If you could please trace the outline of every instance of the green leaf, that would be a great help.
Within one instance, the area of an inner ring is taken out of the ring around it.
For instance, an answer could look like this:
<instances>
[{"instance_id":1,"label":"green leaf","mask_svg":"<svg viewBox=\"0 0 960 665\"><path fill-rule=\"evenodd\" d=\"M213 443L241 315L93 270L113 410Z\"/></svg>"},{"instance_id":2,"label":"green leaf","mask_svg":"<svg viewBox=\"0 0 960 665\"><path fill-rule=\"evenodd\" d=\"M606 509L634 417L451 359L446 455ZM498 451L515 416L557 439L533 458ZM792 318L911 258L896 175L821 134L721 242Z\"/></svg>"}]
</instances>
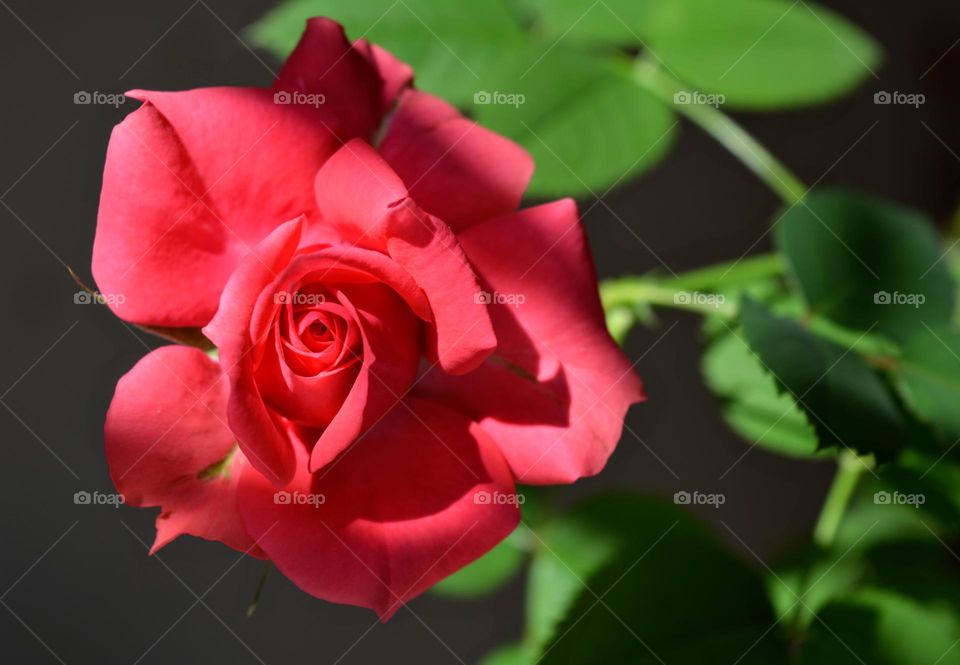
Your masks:
<instances>
[{"instance_id":1,"label":"green leaf","mask_svg":"<svg viewBox=\"0 0 960 665\"><path fill-rule=\"evenodd\" d=\"M526 0L536 16L534 27L551 37L594 45L642 46L649 50L651 59L662 63L667 70L700 92L723 94L728 104L741 108L767 109L824 102L845 93L870 76L880 61L880 49L871 37L839 15L813 2L786 0L606 0L595 5L568 0Z\"/></svg>"},{"instance_id":2,"label":"green leaf","mask_svg":"<svg viewBox=\"0 0 960 665\"><path fill-rule=\"evenodd\" d=\"M636 318L630 308L626 307L614 307L606 310L605 315L606 326L612 338L621 346L625 343L626 339L636 320Z\"/></svg>"},{"instance_id":3,"label":"green leaf","mask_svg":"<svg viewBox=\"0 0 960 665\"><path fill-rule=\"evenodd\" d=\"M648 28L656 20L664 5L674 0L605 0L601 2L585 2L581 0L524 0L524 4L532 15L532 29L541 32L551 39L561 38L581 43L628 46L638 44L648 36Z\"/></svg>"},{"instance_id":4,"label":"green leaf","mask_svg":"<svg viewBox=\"0 0 960 665\"><path fill-rule=\"evenodd\" d=\"M960 469L955 460L940 454L932 455L913 450L907 450L897 461L895 465L888 465L879 470L880 481L878 490L886 492L893 498L895 492L900 495L918 497L920 501L915 501L908 505L916 504L927 515L956 531L960 531Z\"/></svg>"},{"instance_id":5,"label":"green leaf","mask_svg":"<svg viewBox=\"0 0 960 665\"><path fill-rule=\"evenodd\" d=\"M815 193L788 210L775 227L775 241L787 258L794 276L810 308L841 325L858 330L870 330L901 341L924 329L924 325L935 326L949 322L954 309L955 289L936 234L928 220L918 213L865 197L841 192Z\"/></svg>"},{"instance_id":6,"label":"green leaf","mask_svg":"<svg viewBox=\"0 0 960 665\"><path fill-rule=\"evenodd\" d=\"M766 109L819 103L845 94L870 75L880 60L880 49L867 34L833 12L813 3L787 0L673 0L661 3L660 9L644 31L652 54L680 79L699 91L725 95L727 104L741 108Z\"/></svg>"},{"instance_id":7,"label":"green leaf","mask_svg":"<svg viewBox=\"0 0 960 665\"><path fill-rule=\"evenodd\" d=\"M381 45L414 67L418 86L457 104L472 102L476 92L489 89L503 78L502 72L514 70L516 63L516 52L527 40L515 17L502 0L465 3L448 3L431 0L367 0L346 3L339 0L288 0L271 11L251 28L250 35L254 44L272 51L279 57L285 57L293 49L303 30L306 19L315 16L328 16L343 24L350 39L363 38Z\"/></svg>"},{"instance_id":8,"label":"green leaf","mask_svg":"<svg viewBox=\"0 0 960 665\"><path fill-rule=\"evenodd\" d=\"M600 521L594 521L589 507L572 511L561 518L551 521L544 527L533 530L523 525L528 531L536 553L529 569L526 608L526 642L536 647L546 644L583 588L583 581L617 554L621 536Z\"/></svg>"},{"instance_id":9,"label":"green leaf","mask_svg":"<svg viewBox=\"0 0 960 665\"><path fill-rule=\"evenodd\" d=\"M904 345L895 374L897 386L905 402L921 420L939 430L946 438L946 444L950 445L960 438L960 338L960 334L950 329L925 327L910 338Z\"/></svg>"},{"instance_id":10,"label":"green leaf","mask_svg":"<svg viewBox=\"0 0 960 665\"><path fill-rule=\"evenodd\" d=\"M832 665L866 663L888 665L960 665L960 652L957 641L960 634L960 618L955 607L945 603L925 603L911 597L883 589L869 588L830 604L819 615L819 620L813 624L800 663L814 665Z\"/></svg>"},{"instance_id":11,"label":"green leaf","mask_svg":"<svg viewBox=\"0 0 960 665\"><path fill-rule=\"evenodd\" d=\"M825 551L812 546L778 569L769 582L777 613L783 616L797 648L798 662L821 665L865 663L888 665L913 665L950 662L945 655L960 635L957 631L960 587L954 555L946 545L951 533L927 512L931 504L911 505L879 496L897 486L886 472L901 467L902 459L897 466L887 465L879 479L869 478L844 518L831 547Z\"/></svg>"},{"instance_id":12,"label":"green leaf","mask_svg":"<svg viewBox=\"0 0 960 665\"><path fill-rule=\"evenodd\" d=\"M779 390L774 379L740 336L728 332L718 336L710 345L702 357L702 368L707 384L716 395L724 400L724 419L730 427L748 442L778 453L792 456L805 457L816 454L818 445L815 430L792 396Z\"/></svg>"},{"instance_id":13,"label":"green leaf","mask_svg":"<svg viewBox=\"0 0 960 665\"><path fill-rule=\"evenodd\" d=\"M807 631L824 627L816 617L824 608L849 601L865 590L882 589L886 592L903 595L929 605L949 603L956 607L960 593L953 555L944 545L948 533L935 515L931 516L931 502L914 504L888 498L893 491L904 493L910 491L908 487L891 483L895 478L886 473L899 467L887 465L878 479L869 479L846 514L830 549L808 546L779 566L767 581L776 610L799 644L805 641ZM869 660L865 662L888 662Z\"/></svg>"},{"instance_id":14,"label":"green leaf","mask_svg":"<svg viewBox=\"0 0 960 665\"><path fill-rule=\"evenodd\" d=\"M480 665L531 665L534 661L529 658L524 648L521 644L509 644L503 646L488 654L480 661Z\"/></svg>"},{"instance_id":15,"label":"green leaf","mask_svg":"<svg viewBox=\"0 0 960 665\"><path fill-rule=\"evenodd\" d=\"M880 480L867 485L844 516L830 548L824 549L811 544L804 547L779 564L775 573L768 578L768 585L776 612L794 632L803 632L814 622L817 612L836 599L855 592L865 584L880 581L890 583L898 574L891 567L891 553L894 563L905 552L910 552L906 560L918 561L922 558L927 565L944 552L930 549L933 534L922 525L920 513L914 508L903 504L875 502L875 491L888 486Z\"/></svg>"},{"instance_id":16,"label":"green leaf","mask_svg":"<svg viewBox=\"0 0 960 665\"><path fill-rule=\"evenodd\" d=\"M744 655L741 663L783 662L786 652L775 631L764 632L776 622L761 582L754 572L725 552L705 529L676 507L649 499L620 495L596 499L580 506L560 521L568 529L559 543L555 531L544 535L547 547L537 557L568 557L563 561L577 574L567 573L578 586L572 603L565 588L562 594L564 616L541 651L541 665L584 665L598 663L676 663L733 662ZM565 539L577 533L580 545L593 546L592 541L581 538L593 535L608 545L601 557L578 558L575 542ZM550 588L541 588L543 606L558 598Z\"/></svg>"},{"instance_id":17,"label":"green leaf","mask_svg":"<svg viewBox=\"0 0 960 665\"><path fill-rule=\"evenodd\" d=\"M793 321L775 316L762 306L747 297L741 303L741 323L746 341L783 388L795 397L815 428L821 448L840 444L861 454L874 453L880 458L889 459L906 444L908 424L883 380L855 353L812 334Z\"/></svg>"},{"instance_id":18,"label":"green leaf","mask_svg":"<svg viewBox=\"0 0 960 665\"><path fill-rule=\"evenodd\" d=\"M519 547L515 532L480 558L441 581L432 588L433 592L442 596L458 598L471 598L491 593L508 582L520 571L524 558L524 551Z\"/></svg>"},{"instance_id":19,"label":"green leaf","mask_svg":"<svg viewBox=\"0 0 960 665\"><path fill-rule=\"evenodd\" d=\"M525 52L517 54L519 64L512 76L501 81L497 90L514 96L523 103L512 104L504 103L475 105L472 109L482 124L517 141L530 152L536 163L536 170L528 192L531 196L546 197L568 195L572 192L589 192L599 195L615 183L625 181L657 163L670 147L677 122L671 109L632 80L627 66L561 45L532 44Z\"/></svg>"}]
</instances>

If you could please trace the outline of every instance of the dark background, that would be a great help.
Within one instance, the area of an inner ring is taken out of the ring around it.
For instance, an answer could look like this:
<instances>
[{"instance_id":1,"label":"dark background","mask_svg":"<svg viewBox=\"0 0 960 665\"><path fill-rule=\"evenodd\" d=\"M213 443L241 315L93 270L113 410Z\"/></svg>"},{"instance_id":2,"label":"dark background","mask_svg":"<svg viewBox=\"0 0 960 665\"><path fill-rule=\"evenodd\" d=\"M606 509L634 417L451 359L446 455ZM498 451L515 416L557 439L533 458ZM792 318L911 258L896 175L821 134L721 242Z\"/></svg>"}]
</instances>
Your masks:
<instances>
[{"instance_id":1,"label":"dark background","mask_svg":"<svg viewBox=\"0 0 960 665\"><path fill-rule=\"evenodd\" d=\"M265 53L252 54L236 37L272 4L264 0L41 2L34 0L1 0L0 5L0 70L2 74L0 196L3 233L0 283L7 303L0 354L2 453L0 522L0 661L14 663L372 663L376 662L473 663L486 651L521 634L523 592L521 581L480 601L458 602L426 594L384 626L367 610L330 604L303 594L279 574L271 575L255 618L244 617L263 565L215 543L182 538L151 559L141 541L152 542L155 510L74 505L76 490L112 492L102 449L102 423L116 380L146 352L145 346L104 308L74 304L67 264L88 279L103 159L111 127L135 106L77 106L71 100L76 91L121 92L129 88L179 89L209 85L266 85L277 63ZM956 80L960 58L960 5L954 2L878 2L874 0L831 0L826 2L874 35L885 48L886 61L855 95L825 108L767 115L739 115L740 121L807 182L854 187L921 209L943 224L952 216L960 190L960 129ZM698 372L698 319L664 311L660 329L635 331L627 347L647 385L650 401L632 411L621 445L601 477L579 482L569 494L622 486L666 496L682 489L725 493L725 506L700 511L734 549L744 550L721 521L765 559L807 537L832 472L831 465L789 460L754 449L721 481L717 479L742 455L748 445L726 430ZM741 256L763 236L779 201L718 145L687 124L670 157L654 171L604 198L610 209L585 199L586 221L601 277L644 272L662 265L633 235L637 234L675 272ZM925 93L923 108L876 106L871 102L877 90ZM751 251L770 249L766 236Z\"/></svg>"}]
</instances>

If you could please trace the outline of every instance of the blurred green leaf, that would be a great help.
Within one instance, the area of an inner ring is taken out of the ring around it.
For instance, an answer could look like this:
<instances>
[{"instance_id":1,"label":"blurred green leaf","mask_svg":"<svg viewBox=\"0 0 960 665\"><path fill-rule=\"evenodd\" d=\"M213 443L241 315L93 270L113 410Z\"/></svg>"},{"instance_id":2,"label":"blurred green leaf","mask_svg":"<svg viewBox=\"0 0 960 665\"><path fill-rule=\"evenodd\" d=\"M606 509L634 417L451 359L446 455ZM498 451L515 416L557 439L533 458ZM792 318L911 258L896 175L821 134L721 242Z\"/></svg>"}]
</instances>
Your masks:
<instances>
[{"instance_id":1,"label":"blurred green leaf","mask_svg":"<svg viewBox=\"0 0 960 665\"><path fill-rule=\"evenodd\" d=\"M605 310L605 319L607 328L611 336L619 345L623 345L636 320L634 315L630 308L626 307L615 307Z\"/></svg>"},{"instance_id":2,"label":"blurred green leaf","mask_svg":"<svg viewBox=\"0 0 960 665\"><path fill-rule=\"evenodd\" d=\"M536 15L534 27L552 37L592 45L642 46L669 71L697 91L724 94L728 104L741 108L765 109L818 103L842 95L870 76L880 61L880 48L870 36L839 15L815 3L778 0L608 0L593 4L571 0L527 0L526 4Z\"/></svg>"},{"instance_id":3,"label":"blurred green leaf","mask_svg":"<svg viewBox=\"0 0 960 665\"><path fill-rule=\"evenodd\" d=\"M683 663L732 662L744 655L740 663L782 662L786 652L775 631L764 632L776 622L760 580L752 571L724 551L704 528L675 506L635 496L621 495L594 499L576 508L558 522L558 529L544 533L546 548L536 556L543 560L561 558L568 568L565 576L568 582L559 595L550 587L540 587L542 607L561 599L563 617L542 649L542 665L582 665L598 663ZM588 557L578 557L576 542L593 550ZM599 539L606 547L592 547Z\"/></svg>"},{"instance_id":4,"label":"blurred green leaf","mask_svg":"<svg viewBox=\"0 0 960 665\"><path fill-rule=\"evenodd\" d=\"M456 104L472 103L475 94L504 79L504 73L516 68L516 54L528 40L504 1L488 0L484 2L448 3L431 0L366 0L355 2L336 0L287 0L268 13L249 30L253 44L268 49L282 59L287 56L299 39L307 19L314 16L327 16L343 24L350 39L363 38L381 45L414 67L418 86Z\"/></svg>"},{"instance_id":5,"label":"blurred green leaf","mask_svg":"<svg viewBox=\"0 0 960 665\"><path fill-rule=\"evenodd\" d=\"M822 610L813 624L803 651L801 663L813 665L870 664L887 665L957 665L960 661L960 649L956 649L960 635L960 618L955 607L945 603L923 603L905 595L882 589L868 588L830 604Z\"/></svg>"},{"instance_id":6,"label":"blurred green leaf","mask_svg":"<svg viewBox=\"0 0 960 665\"><path fill-rule=\"evenodd\" d=\"M840 445L856 450L861 454L874 453L881 459L889 459L907 444L908 424L884 382L866 363L853 352L814 335L793 321L775 316L763 306L748 298L742 301L740 319L746 341L783 388L795 397L815 428L821 447Z\"/></svg>"},{"instance_id":7,"label":"blurred green leaf","mask_svg":"<svg viewBox=\"0 0 960 665\"><path fill-rule=\"evenodd\" d=\"M776 612L795 633L802 633L814 622L817 612L835 599L855 592L858 588L882 579L889 583L891 576L888 571L891 553L899 554L909 551L909 559L917 561L921 556L927 563L940 553L931 550L932 533L921 524L921 516L916 508L902 504L875 502L874 492L888 486L879 479L862 488L859 499L844 516L830 548L825 549L813 544L806 545L776 566L776 571L768 577L768 585Z\"/></svg>"},{"instance_id":8,"label":"blurred green leaf","mask_svg":"<svg viewBox=\"0 0 960 665\"><path fill-rule=\"evenodd\" d=\"M571 512L546 524L543 528L528 529L536 553L529 569L526 608L526 642L537 649L547 643L579 594L584 589L582 581L615 556L621 543L621 535L607 527L603 521L594 521L588 507Z\"/></svg>"},{"instance_id":9,"label":"blurred green leaf","mask_svg":"<svg viewBox=\"0 0 960 665\"><path fill-rule=\"evenodd\" d=\"M523 564L524 552L518 545L517 538L511 535L480 558L441 581L432 588L433 592L442 596L458 598L471 598L491 593L510 581L519 571Z\"/></svg>"},{"instance_id":10,"label":"blurred green leaf","mask_svg":"<svg viewBox=\"0 0 960 665\"><path fill-rule=\"evenodd\" d=\"M844 612L837 609L859 606L863 597L878 593L912 598L915 605L900 618L908 623L925 616L930 608L942 607L955 614L960 600L960 585L953 555L947 543L950 533L936 516L929 501L903 501L909 488L892 483L882 471L881 477L870 479L844 518L831 547L826 550L810 545L779 566L769 579L769 586L777 613L783 617L797 644L811 643L801 662L842 662L846 650L834 651L828 639L822 639L835 628L846 642ZM886 619L869 611L857 619L862 621L859 630L863 636L874 634ZM864 662L900 664L917 661L876 659L875 644L855 649ZM835 627L831 615L844 617ZM900 499L890 499L894 491L900 493ZM899 639L910 639L910 633L902 633ZM898 468L888 464L887 470Z\"/></svg>"},{"instance_id":11,"label":"blurred green leaf","mask_svg":"<svg viewBox=\"0 0 960 665\"><path fill-rule=\"evenodd\" d=\"M521 644L509 644L501 647L488 654L480 661L479 665L532 665L533 660L529 658Z\"/></svg>"},{"instance_id":12,"label":"blurred green leaf","mask_svg":"<svg viewBox=\"0 0 960 665\"><path fill-rule=\"evenodd\" d=\"M808 628L815 619L816 613L835 598L853 591L864 577L863 565L859 558L848 554L822 553L811 547L805 552L779 565L776 572L768 577L768 589L775 613L788 629L799 635Z\"/></svg>"},{"instance_id":13,"label":"blurred green leaf","mask_svg":"<svg viewBox=\"0 0 960 665\"><path fill-rule=\"evenodd\" d=\"M580 0L520 0L530 13L533 31L541 33L551 39L558 39L590 45L628 46L638 45L648 37L648 29L656 20L664 5L674 0L606 0L599 2Z\"/></svg>"},{"instance_id":14,"label":"blurred green leaf","mask_svg":"<svg viewBox=\"0 0 960 665\"><path fill-rule=\"evenodd\" d=\"M745 343L741 336L726 332L712 341L702 357L702 368L707 384L716 395L724 400L723 413L724 419L730 427L748 442L781 454L804 457L816 454L818 445L815 431L793 397L777 388L776 381Z\"/></svg>"},{"instance_id":15,"label":"blurred green leaf","mask_svg":"<svg viewBox=\"0 0 960 665\"><path fill-rule=\"evenodd\" d=\"M892 496L894 492L904 495L911 495L922 498L921 510L926 514L955 531L960 532L960 470L955 459L949 457L944 454L931 455L914 450L907 450L894 464L888 465L878 471L880 477L878 490L886 491Z\"/></svg>"},{"instance_id":16,"label":"blurred green leaf","mask_svg":"<svg viewBox=\"0 0 960 665\"><path fill-rule=\"evenodd\" d=\"M870 76L880 60L880 49L866 33L836 14L814 3L788 0L674 0L663 2L642 35L648 35L648 46L657 59L683 81L699 91L724 94L727 104L742 108L765 109L818 103L842 95Z\"/></svg>"},{"instance_id":17,"label":"blurred green leaf","mask_svg":"<svg viewBox=\"0 0 960 665\"><path fill-rule=\"evenodd\" d=\"M677 122L671 109L632 80L627 66L560 45L531 44L525 53L518 54L519 65L510 78L501 80L496 90L514 96L523 103L497 103L474 105L471 109L482 124L513 139L525 147L535 159L536 169L529 191L532 196L547 197L567 195L571 192L590 192L599 195L616 182L624 181L655 164L669 149Z\"/></svg>"},{"instance_id":18,"label":"blurred green leaf","mask_svg":"<svg viewBox=\"0 0 960 665\"><path fill-rule=\"evenodd\" d=\"M786 256L792 272L810 309L848 328L882 334L901 341L927 326L949 323L954 309L954 285L933 227L923 216L915 212L865 197L841 192L815 193L787 211L774 229L776 243Z\"/></svg>"},{"instance_id":19,"label":"blurred green leaf","mask_svg":"<svg viewBox=\"0 0 960 665\"><path fill-rule=\"evenodd\" d=\"M896 383L905 401L919 418L934 427L946 437L945 444L950 445L960 438L960 347L960 334L944 327L935 328L925 327L911 337L905 344L895 372Z\"/></svg>"}]
</instances>

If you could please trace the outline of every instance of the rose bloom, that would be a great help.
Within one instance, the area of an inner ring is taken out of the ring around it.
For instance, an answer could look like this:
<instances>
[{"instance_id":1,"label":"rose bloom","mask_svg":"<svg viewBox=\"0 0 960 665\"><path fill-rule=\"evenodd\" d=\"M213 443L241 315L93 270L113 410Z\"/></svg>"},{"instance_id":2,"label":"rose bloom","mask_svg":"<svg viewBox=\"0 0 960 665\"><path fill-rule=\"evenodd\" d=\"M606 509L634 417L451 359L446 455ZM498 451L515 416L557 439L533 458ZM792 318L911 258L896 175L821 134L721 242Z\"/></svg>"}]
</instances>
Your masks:
<instances>
[{"instance_id":1,"label":"rose bloom","mask_svg":"<svg viewBox=\"0 0 960 665\"><path fill-rule=\"evenodd\" d=\"M573 200L516 210L534 167L522 148L462 117L452 106L413 87L411 69L375 45L347 40L339 24L314 18L271 88L205 88L179 92L132 91L143 104L114 129L107 153L92 268L98 285L117 316L136 325L201 332L218 348L218 359L195 347L175 345L152 351L119 381L105 423L106 450L113 482L131 506L160 506L154 552L184 533L210 539L268 560L306 592L327 600L374 608L385 621L404 603L491 549L519 524L516 484L564 484L600 471L617 443L628 406L643 399L640 381L605 329L593 266Z\"/></svg>"}]
</instances>

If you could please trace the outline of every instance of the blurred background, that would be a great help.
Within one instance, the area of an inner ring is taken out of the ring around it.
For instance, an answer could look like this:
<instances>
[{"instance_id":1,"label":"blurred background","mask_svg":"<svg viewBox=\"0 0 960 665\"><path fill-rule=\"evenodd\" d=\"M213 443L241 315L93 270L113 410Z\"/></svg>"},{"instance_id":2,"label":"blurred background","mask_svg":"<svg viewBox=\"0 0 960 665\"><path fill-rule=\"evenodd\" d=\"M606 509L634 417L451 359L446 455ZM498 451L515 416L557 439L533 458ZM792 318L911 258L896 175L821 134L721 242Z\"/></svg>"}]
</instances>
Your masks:
<instances>
[{"instance_id":1,"label":"blurred background","mask_svg":"<svg viewBox=\"0 0 960 665\"><path fill-rule=\"evenodd\" d=\"M259 0L33 2L0 0L0 69L3 83L0 217L3 221L0 268L8 299L0 356L0 423L3 429L0 577L0 647L5 662L28 663L373 663L389 659L427 663L475 662L494 646L520 637L523 608L522 578L480 600L459 601L426 594L383 626L370 611L321 602L301 592L279 574L270 575L255 616L245 617L263 566L221 546L185 537L149 558L155 511L74 504L75 491L113 492L102 450L102 421L116 382L157 340L136 337L102 307L75 304L69 265L88 281L103 160L111 127L135 108L133 100L119 106L74 104L77 92L119 93L132 88L171 90L214 85L269 85L277 58L250 46L245 30L273 5ZM868 0L823 0L882 44L885 60L855 93L822 107L773 113L734 113L734 117L805 181L856 188L920 209L945 226L954 214L960 190L960 125L957 121L960 60L960 5L948 2L879 3ZM807 539L833 472L833 463L798 461L754 449L725 427L715 399L703 385L699 364L700 324L694 316L665 311L657 327L635 329L625 347L648 387L649 401L631 411L623 440L604 473L558 492L561 501L609 488L626 488L667 497L682 489L724 493L724 506L696 509L730 548L754 563L747 547L765 559ZM715 141L684 120L682 129L670 154L652 170L604 195L602 206L592 196L581 199L599 277L669 269L678 272L770 249L769 222L781 202ZM923 93L922 107L874 105L874 94L882 90Z\"/></svg>"}]
</instances>

